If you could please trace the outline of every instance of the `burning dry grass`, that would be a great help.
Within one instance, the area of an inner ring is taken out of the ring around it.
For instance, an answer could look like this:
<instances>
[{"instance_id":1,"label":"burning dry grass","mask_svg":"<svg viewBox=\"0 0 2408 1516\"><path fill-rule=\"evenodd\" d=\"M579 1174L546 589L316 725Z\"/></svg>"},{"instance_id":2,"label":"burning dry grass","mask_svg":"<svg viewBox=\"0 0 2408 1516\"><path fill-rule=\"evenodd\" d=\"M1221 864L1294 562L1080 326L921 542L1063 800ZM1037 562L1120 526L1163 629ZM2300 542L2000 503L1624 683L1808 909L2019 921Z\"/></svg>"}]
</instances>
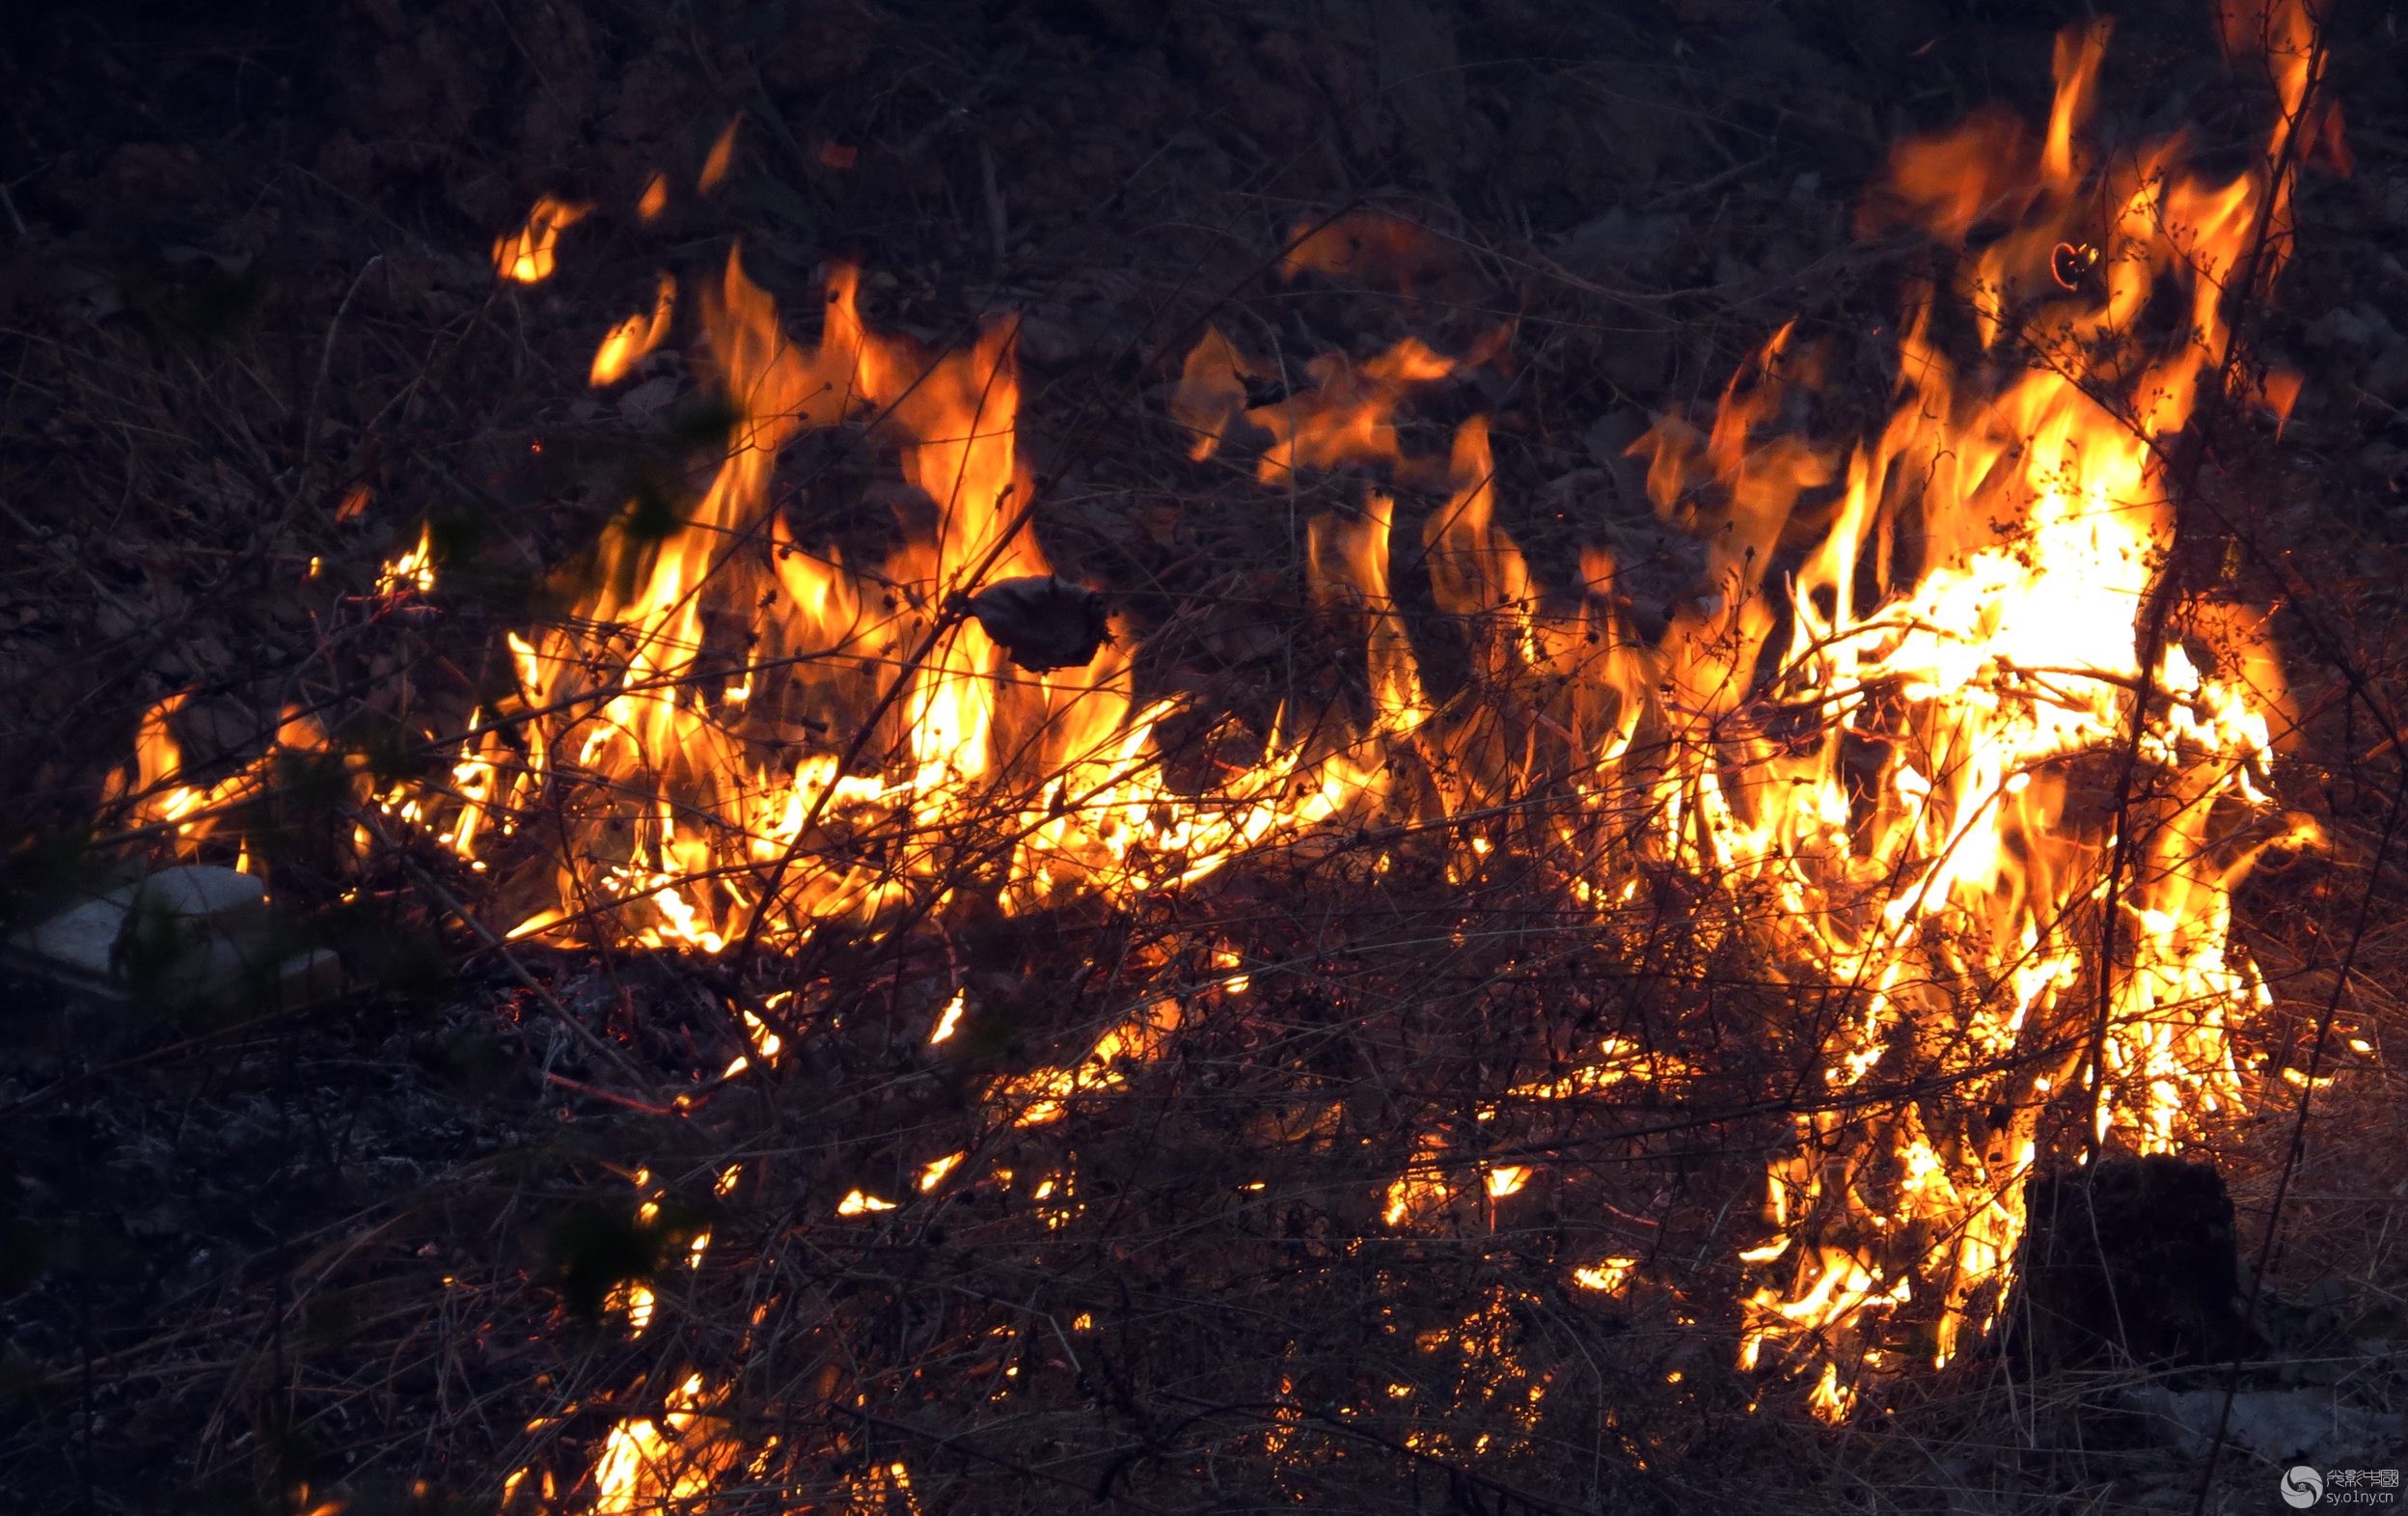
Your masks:
<instances>
[{"instance_id":1,"label":"burning dry grass","mask_svg":"<svg viewBox=\"0 0 2408 1516\"><path fill-rule=\"evenodd\" d=\"M443 1273L444 1317L401 1338L510 1408L468 1440L514 1511L1028 1508L1065 1491L1144 1506L1554 1509L1851 1500L1860 1484L2012 1507L2072 1475L1996 1473L1996 1449L2056 1447L2056 1415L2129 1383L2024 1385L1981 1340L2010 1288L2026 1180L2051 1156L2262 1142L2235 1171L2322 1196L2278 1119L2311 1055L2368 1082L2380 1011L2314 944L2382 874L2392 841L2378 799L2318 796L2295 758L2344 719L2388 720L2382 671L2279 658L2269 603L2298 589L2200 482L2201 447L2298 388L2245 366L2235 328L2280 270L2311 86L2305 34L2272 39L2281 121L2237 176L2196 170L2177 141L2112 159L2085 146L2103 32L2062 40L2057 111L2038 138L2000 120L1902 149L1870 217L1904 217L1958 262L1907 294L1885 417L1826 436L1834 359L1793 327L1773 336L1708 415L1663 418L1632 452L1650 504L1589 542L1519 541L1482 399L1511 385L1515 332L1477 310L1462 258L1391 215L1313 217L1274 255L1277 279L1393 285L1414 333L1296 366L1218 328L1180 350L1177 387L1121 451L1175 433L1193 469L1153 494L1222 492L1287 538L1178 611L1100 626L1035 530L1064 493L1031 464L1009 320L956 348L880 329L844 268L812 320L783 319L738 257L608 331L589 377L622 384L689 315L725 406L613 517L551 617L436 624L460 551L426 527L326 614L316 653L235 762L193 761L190 702L162 701L109 799L116 833L370 898L417 899L519 987L513 1012L561 1116L610 1114L608 1151L560 1155L585 1203L455 1169L435 1204L508 1261ZM493 250L504 282L538 288L572 258L580 208L549 200ZM2333 893L2260 948L2232 924L2260 860ZM402 1277L357 1234L321 1258L313 1291L365 1268L386 1291ZM269 811L308 774L320 806L310 856ZM889 530L834 462L901 480ZM408 731L415 770L358 736L376 725ZM509 1238L551 1210L539 1267Z\"/></svg>"}]
</instances>

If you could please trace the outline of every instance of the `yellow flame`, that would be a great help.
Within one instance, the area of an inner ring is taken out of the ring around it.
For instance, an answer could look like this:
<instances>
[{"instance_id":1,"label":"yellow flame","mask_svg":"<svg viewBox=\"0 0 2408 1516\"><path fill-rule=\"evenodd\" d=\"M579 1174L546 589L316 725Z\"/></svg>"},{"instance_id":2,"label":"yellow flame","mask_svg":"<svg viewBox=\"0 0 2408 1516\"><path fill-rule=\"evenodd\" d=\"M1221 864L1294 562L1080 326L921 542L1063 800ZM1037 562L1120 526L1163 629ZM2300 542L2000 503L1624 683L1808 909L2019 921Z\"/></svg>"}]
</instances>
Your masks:
<instances>
[{"instance_id":1,"label":"yellow flame","mask_svg":"<svg viewBox=\"0 0 2408 1516\"><path fill-rule=\"evenodd\" d=\"M597 349L591 365L589 382L596 389L616 382L638 362L654 350L666 337L671 325L676 281L665 272L659 278L655 306L649 316L631 316L614 327Z\"/></svg>"},{"instance_id":2,"label":"yellow flame","mask_svg":"<svg viewBox=\"0 0 2408 1516\"><path fill-rule=\"evenodd\" d=\"M1638 1260L1628 1256L1608 1256L1594 1264L1574 1267L1572 1278L1580 1288L1606 1293L1619 1293L1625 1288L1636 1269Z\"/></svg>"},{"instance_id":3,"label":"yellow flame","mask_svg":"<svg viewBox=\"0 0 2408 1516\"><path fill-rule=\"evenodd\" d=\"M521 230L496 240L492 257L497 271L504 279L532 285L550 278L554 271L560 232L583 219L590 207L546 195L538 198Z\"/></svg>"},{"instance_id":4,"label":"yellow flame","mask_svg":"<svg viewBox=\"0 0 2408 1516\"><path fill-rule=\"evenodd\" d=\"M588 1508L592 1516L631 1516L706 1496L742 1458L742 1445L729 1434L725 1419L710 1413L725 1395L708 1388L699 1372L690 1374L667 1399L660 1417L626 1419L612 1426L591 1475L596 1495Z\"/></svg>"},{"instance_id":5,"label":"yellow flame","mask_svg":"<svg viewBox=\"0 0 2408 1516\"><path fill-rule=\"evenodd\" d=\"M431 557L431 525L423 523L421 533L415 545L396 559L387 562L381 569L374 589L381 598L412 593L430 593L435 587L436 575Z\"/></svg>"},{"instance_id":6,"label":"yellow flame","mask_svg":"<svg viewBox=\"0 0 2408 1516\"><path fill-rule=\"evenodd\" d=\"M923 1168L918 1177L917 1186L922 1192L933 1191L967 1157L965 1153L953 1153L933 1160Z\"/></svg>"},{"instance_id":7,"label":"yellow flame","mask_svg":"<svg viewBox=\"0 0 2408 1516\"><path fill-rule=\"evenodd\" d=\"M957 989L943 1008L937 1024L930 1036L929 1040L932 1045L944 1043L955 1034L964 1011L965 992Z\"/></svg>"}]
</instances>

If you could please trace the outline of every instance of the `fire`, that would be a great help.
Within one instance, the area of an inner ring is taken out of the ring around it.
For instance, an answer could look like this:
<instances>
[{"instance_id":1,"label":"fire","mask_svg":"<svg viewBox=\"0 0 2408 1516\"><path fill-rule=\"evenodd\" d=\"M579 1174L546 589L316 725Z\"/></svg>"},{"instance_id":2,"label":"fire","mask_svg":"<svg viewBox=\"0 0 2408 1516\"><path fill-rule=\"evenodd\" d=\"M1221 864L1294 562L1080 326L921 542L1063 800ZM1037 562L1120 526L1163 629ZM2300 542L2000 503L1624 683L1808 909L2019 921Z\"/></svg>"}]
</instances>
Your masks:
<instances>
[{"instance_id":1,"label":"fire","mask_svg":"<svg viewBox=\"0 0 2408 1516\"><path fill-rule=\"evenodd\" d=\"M491 256L498 274L507 280L531 285L548 279L554 271L560 232L583 219L590 207L546 195L538 198L521 231L497 239Z\"/></svg>"},{"instance_id":2,"label":"fire","mask_svg":"<svg viewBox=\"0 0 2408 1516\"><path fill-rule=\"evenodd\" d=\"M1133 702L1127 650L1107 647L1083 667L1018 677L979 618L953 610L981 586L1038 580L1052 572L1025 519L1032 486L1013 441L1018 393L1005 325L964 353L938 355L869 331L856 311L856 276L840 268L831 282L819 346L801 349L780 331L775 307L732 257L717 289L704 291L702 319L725 392L744 406L721 467L689 518L660 541L620 529L605 544L600 586L564 629L511 639L520 691L497 710L471 760L494 769L492 811L507 818L558 800L585 816L587 841L561 856L561 899L602 903L633 942L720 951L740 939L791 947L821 923L944 902L970 860L954 841L967 825L1011 840L996 871L1010 897L1032 902L1074 888L1129 894L1196 879L1247 848L1327 818L1346 797L1334 779L1305 774L1300 754L1275 751L1208 806L1167 788L1152 735L1170 704ZM906 541L873 577L859 576L767 506L767 484L779 452L804 428L857 426L900 444L905 477L935 509L935 538ZM852 742L779 758L751 733L781 711L857 735ZM751 660L730 664L713 644L706 608L748 607ZM633 346L616 331L596 359L596 372L616 372ZM705 660L727 669L712 700L694 687ZM666 322L666 298L644 337Z\"/></svg>"},{"instance_id":3,"label":"fire","mask_svg":"<svg viewBox=\"0 0 2408 1516\"><path fill-rule=\"evenodd\" d=\"M1282 400L1247 407L1246 381L1266 382L1276 376L1267 367L1245 356L1216 329L1189 356L1171 404L1172 416L1195 434L1190 456L1197 461L1213 456L1240 424L1270 439L1260 453L1256 475L1264 484L1278 484L1297 469L1325 469L1348 461L1404 462L1392 420L1399 406L1417 390L1478 365L1502 347L1505 332L1499 331L1465 361L1452 360L1412 336L1359 365L1336 353L1316 357L1305 366L1311 385Z\"/></svg>"},{"instance_id":4,"label":"fire","mask_svg":"<svg viewBox=\"0 0 2408 1516\"><path fill-rule=\"evenodd\" d=\"M951 1153L931 1161L924 1166L917 1181L917 1188L924 1193L935 1190L944 1179L968 1155L961 1153Z\"/></svg>"},{"instance_id":5,"label":"fire","mask_svg":"<svg viewBox=\"0 0 2408 1516\"><path fill-rule=\"evenodd\" d=\"M717 189L725 179L731 164L735 143L741 121L740 117L730 121L715 140L707 154L697 183L698 193L708 195Z\"/></svg>"},{"instance_id":6,"label":"fire","mask_svg":"<svg viewBox=\"0 0 2408 1516\"><path fill-rule=\"evenodd\" d=\"M958 1029L965 1007L964 993L957 990L943 1008L937 1025L928 1039L931 1044L940 1044L949 1039Z\"/></svg>"},{"instance_id":7,"label":"fire","mask_svg":"<svg viewBox=\"0 0 2408 1516\"><path fill-rule=\"evenodd\" d=\"M1676 609L1660 637L1637 635L1610 609L1542 620L1529 565L1494 521L1486 427L1464 425L1444 472L1452 497L1422 533L1434 599L1469 628L1478 705L1437 705L1393 611L1389 501L1372 493L1359 519L1314 522L1313 569L1324 603L1350 609L1369 643L1374 732L1424 755L1442 812L1467 814L1529 793L1534 775L1562 772L1589 818L1639 817L1628 853L1571 887L1579 899L1627 898L1617 868L1671 867L1759 911L1756 951L1845 992L1847 1014L1817 1049L1821 1091L1797 1117L1798 1147L1769 1173L1774 1237L1748 1254L1772 1280L1753 1294L1745 1362L1777 1342L1822 1361L1816 1409L1844 1415L1858 1365L1878 1364L1888 1318L1922 1309L1941 1360L1997 1306L2048 1113L2074 1099L2095 1136L2143 1152L2168 1150L2243 1097L2228 1034L2271 998L2230 936L2231 891L2266 848L2313 842L2313 825L2274 815L2269 778L2288 702L2257 612L2201 603L2152 622L2183 482L2168 470L2184 426L2224 378L2231 338L2225 299L2263 227L2284 227L2289 190L2283 146L2307 80L2293 10L2271 21L2285 111L2261 166L2221 183L2187 174L2178 139L2110 166L2084 144L2106 28L2074 29L2059 41L2056 106L2039 140L2002 113L1901 148L1867 208L1867 230L1906 223L1961 253L1954 293L1916 292L1901 324L1896 405L1887 424L1853 443L1813 444L1783 425L1791 397L1819 383L1817 356L1787 327L1729 387L1703 432L1666 420L1638 444L1657 512L1708 542L1707 593ZM1300 405L1243 407L1243 381L1263 376L1216 332L1191 355L1173 407L1209 456L1241 414L1262 433L1260 478L1345 461L1404 465L1389 420L1403 381L1439 376L1410 346L1390 351L1381 389L1332 368ZM1437 1139L1427 1139L1383 1212L1393 1227L1443 1208ZM1610 1082L1595 1064L1521 1093L1568 1094ZM1939 332L1959 311L1981 356L1961 368ZM1614 585L1616 565L1601 551L1587 559L1591 590ZM2097 774L2121 764L2121 805L2102 805ZM1874 1095L1920 1082L1951 1091L1945 1100ZM1818 543L1774 577L1800 525ZM2248 271L2270 280L2284 242ZM2064 278L2063 246L2090 250Z\"/></svg>"},{"instance_id":8,"label":"fire","mask_svg":"<svg viewBox=\"0 0 2408 1516\"><path fill-rule=\"evenodd\" d=\"M374 593L380 598L390 598L413 593L422 594L431 593L435 587L436 577L432 556L431 525L423 525L416 545L381 567Z\"/></svg>"},{"instance_id":9,"label":"fire","mask_svg":"<svg viewBox=\"0 0 2408 1516\"><path fill-rule=\"evenodd\" d=\"M119 814L130 827L162 831L177 855L190 857L216 833L225 814L262 796L270 783L272 767L280 758L323 752L325 736L313 716L287 708L264 755L206 784L192 782L173 724L188 699L180 693L169 696L146 713L137 731L134 764L113 776L103 788L104 809ZM247 861L248 843L238 845Z\"/></svg>"},{"instance_id":10,"label":"fire","mask_svg":"<svg viewBox=\"0 0 2408 1516\"><path fill-rule=\"evenodd\" d=\"M1617 1295L1627 1287L1638 1265L1637 1258L1626 1256L1608 1256L1594 1264L1574 1267L1572 1274L1574 1283L1583 1289Z\"/></svg>"},{"instance_id":11,"label":"fire","mask_svg":"<svg viewBox=\"0 0 2408 1516\"><path fill-rule=\"evenodd\" d=\"M1382 1218L1382 1224L1392 1228L1431 1220L1444 1211L1454 1197L1454 1189L1445 1176L1443 1165L1444 1142L1436 1136L1424 1136L1409 1168L1389 1183Z\"/></svg>"},{"instance_id":12,"label":"fire","mask_svg":"<svg viewBox=\"0 0 2408 1516\"><path fill-rule=\"evenodd\" d=\"M1147 1061L1159 1057L1181 1024L1182 1012L1176 1001L1161 1001L1143 1009L1124 1023L1105 1033L1084 1059L1071 1066L1042 1070L999 1082L989 1097L1010 1113L1013 1123L1022 1126L1040 1126L1062 1118L1071 1098L1122 1089L1127 1083L1121 1063Z\"/></svg>"},{"instance_id":13,"label":"fire","mask_svg":"<svg viewBox=\"0 0 2408 1516\"><path fill-rule=\"evenodd\" d=\"M612 329L594 355L588 379L593 387L600 388L615 383L660 345L670 329L675 291L675 279L665 273L660 276L654 308L648 317L643 315L631 316Z\"/></svg>"},{"instance_id":14,"label":"fire","mask_svg":"<svg viewBox=\"0 0 2408 1516\"><path fill-rule=\"evenodd\" d=\"M516 688L471 725L448 786L377 798L467 860L505 838L550 851L550 898L511 931L700 952L795 950L824 931L920 921L973 894L1014 913L1083 896L1125 906L1393 806L1458 839L1448 877L1467 883L1509 847L1579 911L1605 922L1666 878L1709 903L1695 920L1829 1010L1769 1035L1792 1069L1792 1143L1765 1171L1765 1232L1744 1252L1743 1366L1793 1368L1814 1410L1844 1418L1910 1341L1944 1362L1997 1310L2022 1227L2025 1179L2093 1144L2169 1151L2245 1102L2231 1034L2272 1000L2232 932L2232 894L2266 851L2317 841L2274 799L2274 752L2294 719L2260 608L2170 579L2201 409L2239 400L2230 299L2265 289L2287 247L2292 133L2311 83L2304 10L2224 14L2227 47L2269 51L2284 111L2258 162L2229 180L2202 177L2179 136L2109 158L2086 140L2108 29L2065 33L2043 130L1998 111L1897 149L1858 225L1918 232L1956 257L1953 279L1907 291L1887 416L1861 435L1809 439L1791 422L1823 379L1815 345L1783 326L1695 425L1666 416L1635 446L1657 516L1700 544L1704 574L1654 627L1640 627L1622 565L1591 547L1576 586L1549 585L1502 526L1489 423L1464 421L1440 456L1409 455L1397 417L1425 390L1498 358L1510 327L1444 350L1409 336L1371 358L1317 357L1284 399L1255 399L1279 373L1214 330L1188 355L1170 407L1198 459L1248 451L1258 482L1285 491L1301 473L1365 466L1390 482L1307 523L1307 576L1318 620L1364 649L1362 708L1303 741L1287 712L1202 789L1171 782L1158 736L1179 704L1137 698L1126 625L1082 642L1083 665L1032 657L986 594L1018 584L1033 605L1093 603L1055 573L1030 528L1038 486L1018 447L1019 382L1009 321L948 353L872 328L850 266L831 272L812 345L792 337L737 253L691 298L734 424L699 495L667 527L633 507L604 535L592 589L555 624L508 637ZM882 564L849 565L803 508L772 503L777 459L804 432L840 427L893 448L915 514ZM653 1417L621 1421L594 1469L597 1514L693 1497L742 1460L698 1373ZM1167 1056L1194 1007L1152 995L1061 1064L990 1079L981 1094L999 1128L1054 1124ZM1375 1202L1387 1228L1434 1228L1526 1189L1547 1161L1487 1164L1458 1132L1429 1130ZM147 721L112 801L188 846L260 782L257 766L207 787L182 779L169 701ZM1360 217L1294 236L1281 273L1417 285L1436 255L1394 218ZM1709 1070L1616 1037L1505 1092L1513 1102L1583 1101L1639 1084L1673 1099ZM1397 580L1410 570L1463 634L1467 680L1422 666ZM547 198L494 256L506 279L547 278L558 234L584 210ZM604 385L667 338L675 291L665 277L653 312L614 328L592 362ZM1619 1254L1570 1271L1579 1289L1622 1293L1639 1265ZM1416 541L1394 542L1408 482L1437 495ZM850 1190L833 1208L847 1219L934 1202ZM378 593L432 589L427 537ZM1218 993L1252 987L1238 952L1216 953ZM970 1160L957 1151L917 1168L924 1197ZM926 1038L945 1045L966 1018L956 988ZM774 1064L780 1038L747 1012L752 1055ZM701 187L724 173L731 124Z\"/></svg>"},{"instance_id":15,"label":"fire","mask_svg":"<svg viewBox=\"0 0 2408 1516\"><path fill-rule=\"evenodd\" d=\"M687 1377L667 1398L660 1416L624 1420L611 1430L592 1473L593 1498L587 1509L594 1516L631 1516L708 1495L743 1460L744 1446L728 1432L725 1419L711 1414L725 1393L708 1387L701 1373Z\"/></svg>"}]
</instances>

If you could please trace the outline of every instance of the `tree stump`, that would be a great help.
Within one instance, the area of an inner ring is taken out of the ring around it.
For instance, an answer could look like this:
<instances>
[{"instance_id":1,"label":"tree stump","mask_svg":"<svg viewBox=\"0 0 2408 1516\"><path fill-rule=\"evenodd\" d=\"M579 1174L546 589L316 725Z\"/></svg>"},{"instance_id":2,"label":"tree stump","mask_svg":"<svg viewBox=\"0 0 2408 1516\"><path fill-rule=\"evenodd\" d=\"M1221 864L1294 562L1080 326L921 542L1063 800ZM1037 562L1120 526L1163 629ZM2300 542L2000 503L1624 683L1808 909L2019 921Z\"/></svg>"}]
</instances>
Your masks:
<instances>
[{"instance_id":1,"label":"tree stump","mask_svg":"<svg viewBox=\"0 0 2408 1516\"><path fill-rule=\"evenodd\" d=\"M2212 1167L2166 1155L2105 1159L2086 1168L2035 1176L2026 1186L2029 1224L1998 1337L2003 1347L2038 1369L2122 1363L2164 1366L2229 1359L2242 1340L2233 1209L2224 1182Z\"/></svg>"}]
</instances>

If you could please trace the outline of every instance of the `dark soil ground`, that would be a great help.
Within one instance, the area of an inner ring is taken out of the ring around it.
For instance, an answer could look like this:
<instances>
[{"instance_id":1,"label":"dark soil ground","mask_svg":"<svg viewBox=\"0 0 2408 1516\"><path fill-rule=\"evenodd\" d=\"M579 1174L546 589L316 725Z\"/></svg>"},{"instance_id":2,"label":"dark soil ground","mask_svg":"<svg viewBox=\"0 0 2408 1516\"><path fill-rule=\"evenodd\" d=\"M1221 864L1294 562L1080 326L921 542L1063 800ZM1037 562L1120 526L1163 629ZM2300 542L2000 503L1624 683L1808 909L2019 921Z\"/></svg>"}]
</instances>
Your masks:
<instances>
[{"instance_id":1,"label":"dark soil ground","mask_svg":"<svg viewBox=\"0 0 2408 1516\"><path fill-rule=\"evenodd\" d=\"M1300 500L1267 533L1240 463L1188 467L1162 399L1206 316L1286 354L1374 350L1401 329L1393 301L1280 285L1268 265L1299 216L1377 204L1437 229L1461 254L1466 317L1519 319L1514 376L1417 420L1419 447L1474 408L1495 416L1503 519L1541 564L1567 560L1584 502L1634 498L1621 446L1655 413L1706 402L1780 320L1847 336L1886 329L1904 253L1851 240L1851 206L1895 137L1995 101L2044 111L2052 34L2086 7L1931 0L1679 0L1644 5L1309 0L1215 5L381 0L191 7L110 1L9 10L0 40L0 802L12 927L54 904L142 710L189 688L188 753L253 751L283 705L379 688L349 739L406 768L416 712L458 702L610 513L693 383L672 354L642 392L596 396L585 369L602 329L648 300L655 269L710 270L739 235L751 274L798 312L832 256L862 262L873 321L953 343L993 311L1023 312L1024 433L1051 490L1037 531L1064 569L1113 586L1147 636L1143 679L1260 707L1301 679ZM343 955L357 989L293 1011L95 1008L30 978L0 985L0 1486L24 1510L495 1510L511 1471L530 1511L550 1470L563 1509L612 1421L647 1413L773 1301L729 1420L827 1450L712 1509L881 1508L863 1472L906 1458L928 1512L1124 1502L1136 1509L2188 1509L2198 1460L2086 1417L2095 1388L1944 1383L1845 1433L1765 1416L1673 1289L1616 1311L1522 1293L1504 1255L1395 1256L1349 1275L1319 1240L1361 1224L1224 1210L1228 1153L1289 1135L1247 1114L1188 1129L1085 1131L1083 1171L1155 1174L1148 1211L1065 1258L1006 1185L934 1227L825 1227L835 1195L908 1187L915 1132L960 1110L974 1075L1036 1058L1070 1027L1033 989L976 1061L919 1070L887 1034L849 1034L681 1114L647 1113L563 1022L603 1030L659 1096L733 1053L720 970L667 958L484 951L415 862L336 894L341 826L296 803L279 889ZM2245 933L2283 998L2267 1057L2293 1057L2335 976L2317 945L2375 898L2350 998L2358 1035L2407 1034L2408 916L2374 846L2391 772L2345 692L2399 693L2408 473L2408 47L2385 6L2341 5L2333 57L2357 168L2304 181L2298 255L2264 340L2310 375L2285 436L2233 443L2227 471L2316 604L2289 637L2305 705L2328 710L2297 781L2341 844L2250 896ZM2352 1406L2399 1410L2408 1332L2398 1208L2408 1191L2397 1073L2363 1060L2319 1099L2287 1197L2257 1385L2326 1385ZM1434 967L1407 955L1450 906L1436 884L1403 880L1338 963L1291 922L1297 962L1497 1016L1501 964L1552 963L1511 992L1558 1008L1587 994L1584 959L1515 928ZM2203 5L2121 6L2103 129L2131 137L2191 120L2214 152L2249 141L2264 105L2217 61ZM1490 1382L1448 1384L1400 1343L1470 1310L1587 1402L1589 1445L1485 1456L1518 1423ZM1108 940L1162 977L1197 976L1165 920L1030 926L978 965L1000 984L1081 983ZM1415 1442L1341 1429L1304 1388L1272 1404L1266 1380L1341 1386L1369 1361L1469 1410ZM497 290L487 250L547 190L595 200L550 283ZM636 1254L713 1227L706 1268L662 1274L660 1325L639 1344L592 1309ZM358 596L428 519L448 563L439 622L375 617ZM2221 1152L2254 1261L2291 1126L2278 1108ZM628 209L656 170L684 186L731 115L743 119L726 185L644 226ZM1234 1034L1195 1063L1217 1113L1244 1111L1250 1045ZM1681 1162L1758 1171L1760 1132L1717 1126ZM1291 1034L1336 1004L1302 972L1266 992ZM2272 1508L2272 1472L2235 1455L2220 1508ZM639 1168L670 1198L667 1232L626 1231ZM1232 886L1229 914L1294 915L1274 879ZM1322 1438L1300 1468L1270 1456L1287 1437ZM887 1015L924 991L895 964ZM937 1415L962 1386L984 1419Z\"/></svg>"}]
</instances>

